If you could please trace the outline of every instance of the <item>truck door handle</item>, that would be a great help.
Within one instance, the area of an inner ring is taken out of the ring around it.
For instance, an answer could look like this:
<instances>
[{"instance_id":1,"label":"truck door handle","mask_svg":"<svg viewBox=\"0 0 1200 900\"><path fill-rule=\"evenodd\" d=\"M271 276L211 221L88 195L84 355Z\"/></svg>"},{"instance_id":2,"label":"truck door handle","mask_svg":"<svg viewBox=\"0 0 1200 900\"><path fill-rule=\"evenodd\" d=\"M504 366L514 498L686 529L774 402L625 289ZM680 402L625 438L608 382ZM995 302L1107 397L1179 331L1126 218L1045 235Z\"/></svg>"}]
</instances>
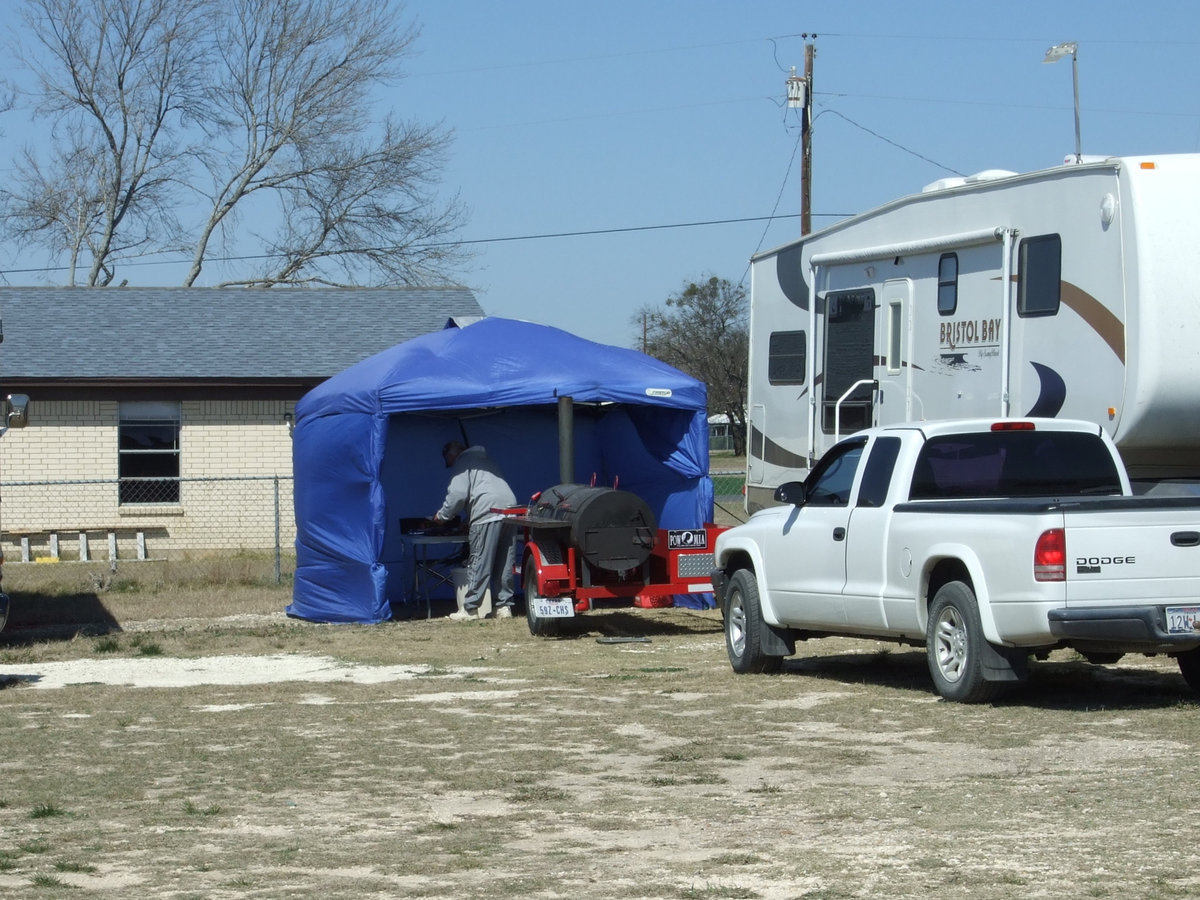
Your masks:
<instances>
[{"instance_id":1,"label":"truck door handle","mask_svg":"<svg viewBox=\"0 0 1200 900\"><path fill-rule=\"evenodd\" d=\"M843 541L846 536L846 529L843 527L836 527L833 531L833 539L836 541Z\"/></svg>"},{"instance_id":2,"label":"truck door handle","mask_svg":"<svg viewBox=\"0 0 1200 900\"><path fill-rule=\"evenodd\" d=\"M1200 545L1200 532L1192 531L1183 531L1173 533L1170 538L1172 545L1180 547L1188 547Z\"/></svg>"}]
</instances>

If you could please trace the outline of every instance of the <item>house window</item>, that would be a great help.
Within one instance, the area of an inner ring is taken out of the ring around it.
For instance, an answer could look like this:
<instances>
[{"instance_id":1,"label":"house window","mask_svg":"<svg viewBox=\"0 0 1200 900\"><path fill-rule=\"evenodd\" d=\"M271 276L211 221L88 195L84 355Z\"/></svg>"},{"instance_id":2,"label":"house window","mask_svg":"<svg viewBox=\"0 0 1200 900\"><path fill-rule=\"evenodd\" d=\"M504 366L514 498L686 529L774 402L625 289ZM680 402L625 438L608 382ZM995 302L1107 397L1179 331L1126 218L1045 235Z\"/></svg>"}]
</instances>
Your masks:
<instances>
[{"instance_id":1,"label":"house window","mask_svg":"<svg viewBox=\"0 0 1200 900\"><path fill-rule=\"evenodd\" d=\"M1032 237L1022 240L1019 246L1019 274L1017 308L1018 314L1023 317L1056 315L1060 302L1061 260L1061 238L1056 234Z\"/></svg>"},{"instance_id":2,"label":"house window","mask_svg":"<svg viewBox=\"0 0 1200 900\"><path fill-rule=\"evenodd\" d=\"M179 455L180 409L178 402L122 402L119 407L118 452L119 504L177 504L180 499L180 459Z\"/></svg>"},{"instance_id":3,"label":"house window","mask_svg":"<svg viewBox=\"0 0 1200 900\"><path fill-rule=\"evenodd\" d=\"M956 254L950 253L941 256L938 266L937 307L939 314L946 316L954 314L957 306L958 272L958 262Z\"/></svg>"},{"instance_id":4,"label":"house window","mask_svg":"<svg viewBox=\"0 0 1200 900\"><path fill-rule=\"evenodd\" d=\"M774 385L798 385L804 383L806 366L806 336L804 331L772 332L769 337L768 362L768 382Z\"/></svg>"}]
</instances>

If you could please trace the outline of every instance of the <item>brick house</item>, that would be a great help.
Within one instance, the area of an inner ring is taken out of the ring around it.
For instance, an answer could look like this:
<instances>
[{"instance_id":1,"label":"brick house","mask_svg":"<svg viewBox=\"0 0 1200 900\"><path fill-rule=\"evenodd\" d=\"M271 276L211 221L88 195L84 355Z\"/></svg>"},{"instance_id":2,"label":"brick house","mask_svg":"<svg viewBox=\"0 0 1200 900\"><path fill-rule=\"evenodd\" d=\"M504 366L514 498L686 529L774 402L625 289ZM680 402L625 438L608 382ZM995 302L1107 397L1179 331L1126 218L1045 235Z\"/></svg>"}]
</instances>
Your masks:
<instances>
[{"instance_id":1,"label":"brick house","mask_svg":"<svg viewBox=\"0 0 1200 900\"><path fill-rule=\"evenodd\" d=\"M161 556L196 550L290 548L293 542L290 420L296 400L326 378L388 347L443 327L449 319L478 318L483 312L471 292L465 288L306 289L17 287L0 290L3 330L0 358L0 393L30 395L30 425L0 438L3 549L9 561L32 557L91 558Z\"/></svg>"}]
</instances>

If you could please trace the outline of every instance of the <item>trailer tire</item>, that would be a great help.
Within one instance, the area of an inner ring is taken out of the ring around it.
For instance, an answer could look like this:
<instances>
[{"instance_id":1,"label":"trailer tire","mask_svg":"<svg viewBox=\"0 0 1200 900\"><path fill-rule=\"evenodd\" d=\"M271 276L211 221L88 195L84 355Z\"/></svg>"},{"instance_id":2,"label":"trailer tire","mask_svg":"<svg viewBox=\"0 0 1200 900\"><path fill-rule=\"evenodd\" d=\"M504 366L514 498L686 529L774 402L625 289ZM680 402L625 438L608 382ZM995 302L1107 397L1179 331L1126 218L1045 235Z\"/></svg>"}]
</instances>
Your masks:
<instances>
[{"instance_id":1,"label":"trailer tire","mask_svg":"<svg viewBox=\"0 0 1200 900\"><path fill-rule=\"evenodd\" d=\"M531 635L538 636L554 636L561 632L562 619L538 616L535 611L535 601L538 597L537 588L537 569L533 559L531 555L526 559L522 572L522 583L525 594L525 602L527 623Z\"/></svg>"},{"instance_id":2,"label":"trailer tire","mask_svg":"<svg viewBox=\"0 0 1200 900\"><path fill-rule=\"evenodd\" d=\"M971 588L959 580L945 583L937 592L930 609L926 632L927 662L936 690L944 699L965 703L989 702L1002 691L1002 683L985 680L983 654L986 641L984 637L976 598Z\"/></svg>"},{"instance_id":3,"label":"trailer tire","mask_svg":"<svg viewBox=\"0 0 1200 900\"><path fill-rule=\"evenodd\" d=\"M1200 647L1177 654L1176 658L1181 674L1188 685L1194 692L1200 693Z\"/></svg>"},{"instance_id":4,"label":"trailer tire","mask_svg":"<svg viewBox=\"0 0 1200 900\"><path fill-rule=\"evenodd\" d=\"M752 570L738 569L730 580L723 607L725 640L728 657L733 671L739 674L776 673L782 668L783 657L764 654L762 646L763 621L757 581Z\"/></svg>"}]
</instances>

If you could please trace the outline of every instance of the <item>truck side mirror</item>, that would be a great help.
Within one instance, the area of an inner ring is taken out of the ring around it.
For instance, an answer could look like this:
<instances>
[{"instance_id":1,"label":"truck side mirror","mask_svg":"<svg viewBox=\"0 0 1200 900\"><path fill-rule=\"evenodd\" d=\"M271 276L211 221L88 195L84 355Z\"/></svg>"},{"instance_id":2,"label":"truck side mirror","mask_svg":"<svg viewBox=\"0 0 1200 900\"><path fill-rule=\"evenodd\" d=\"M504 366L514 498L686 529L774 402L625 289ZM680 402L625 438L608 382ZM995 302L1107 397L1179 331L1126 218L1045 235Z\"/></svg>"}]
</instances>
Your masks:
<instances>
[{"instance_id":1,"label":"truck side mirror","mask_svg":"<svg viewBox=\"0 0 1200 900\"><path fill-rule=\"evenodd\" d=\"M6 413L6 423L8 428L24 428L28 423L28 414L29 396L22 394L13 394L7 396L5 405Z\"/></svg>"},{"instance_id":2,"label":"truck side mirror","mask_svg":"<svg viewBox=\"0 0 1200 900\"><path fill-rule=\"evenodd\" d=\"M793 481L784 483L777 487L774 493L774 498L776 502L798 506L802 506L806 499L805 483L802 481Z\"/></svg>"}]
</instances>

